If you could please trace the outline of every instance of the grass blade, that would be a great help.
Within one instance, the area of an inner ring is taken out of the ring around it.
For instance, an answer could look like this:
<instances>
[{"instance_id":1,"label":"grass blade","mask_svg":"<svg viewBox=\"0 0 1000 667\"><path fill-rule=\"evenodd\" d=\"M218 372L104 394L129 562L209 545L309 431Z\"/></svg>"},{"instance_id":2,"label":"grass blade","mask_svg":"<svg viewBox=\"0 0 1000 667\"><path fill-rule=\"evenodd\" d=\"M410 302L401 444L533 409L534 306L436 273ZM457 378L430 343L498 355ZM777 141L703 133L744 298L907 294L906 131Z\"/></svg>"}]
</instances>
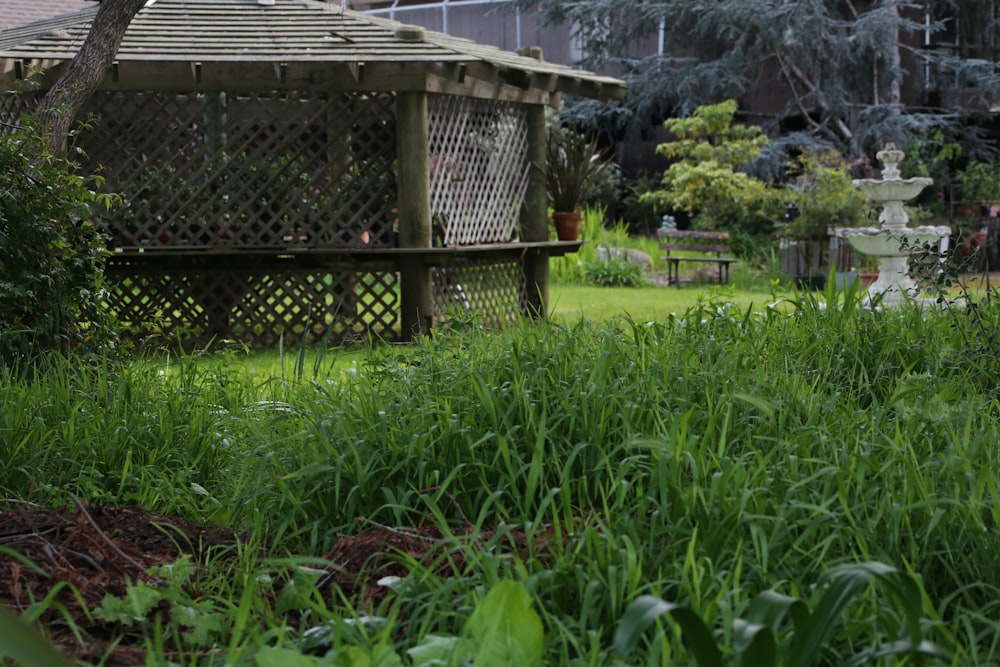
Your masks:
<instances>
[{"instance_id":1,"label":"grass blade","mask_svg":"<svg viewBox=\"0 0 1000 667\"><path fill-rule=\"evenodd\" d=\"M646 629L665 613L669 613L675 622L680 626L685 642L694 655L699 667L723 667L722 657L711 632L700 617L688 608L668 602L654 596L644 595L636 599L625 612L615 633L614 648L620 654L625 655L633 649Z\"/></svg>"}]
</instances>

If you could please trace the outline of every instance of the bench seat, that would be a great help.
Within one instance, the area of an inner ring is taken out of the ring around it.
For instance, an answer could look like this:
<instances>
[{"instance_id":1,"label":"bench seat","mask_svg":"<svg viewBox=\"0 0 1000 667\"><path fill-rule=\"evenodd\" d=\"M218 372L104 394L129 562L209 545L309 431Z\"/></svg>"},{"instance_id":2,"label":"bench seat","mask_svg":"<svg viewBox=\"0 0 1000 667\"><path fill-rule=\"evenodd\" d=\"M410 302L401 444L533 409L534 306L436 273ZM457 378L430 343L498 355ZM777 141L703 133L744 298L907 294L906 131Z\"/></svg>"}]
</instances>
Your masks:
<instances>
[{"instance_id":1,"label":"bench seat","mask_svg":"<svg viewBox=\"0 0 1000 667\"><path fill-rule=\"evenodd\" d=\"M740 260L729 255L729 232L706 232L683 230L661 230L656 233L663 242L658 247L667 253L662 259L667 262L668 274L668 283L680 287L679 268L681 262L702 263L715 263L719 269L719 284L727 284L729 280L729 266ZM703 254L694 256L671 254L673 252L694 252Z\"/></svg>"}]
</instances>

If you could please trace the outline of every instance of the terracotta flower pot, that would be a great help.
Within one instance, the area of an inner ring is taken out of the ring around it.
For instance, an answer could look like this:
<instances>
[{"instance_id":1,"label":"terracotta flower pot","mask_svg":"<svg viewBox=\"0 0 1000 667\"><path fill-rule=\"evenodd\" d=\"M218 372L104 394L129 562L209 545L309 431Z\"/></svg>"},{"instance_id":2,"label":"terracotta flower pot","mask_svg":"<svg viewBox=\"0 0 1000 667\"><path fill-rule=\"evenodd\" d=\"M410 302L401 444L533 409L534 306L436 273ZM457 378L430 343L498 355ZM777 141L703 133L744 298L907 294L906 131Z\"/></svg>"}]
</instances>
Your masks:
<instances>
[{"instance_id":1,"label":"terracotta flower pot","mask_svg":"<svg viewBox=\"0 0 1000 667\"><path fill-rule=\"evenodd\" d=\"M578 210L569 212L553 212L553 221L556 228L558 241L574 241L578 240L580 232L582 220L582 212Z\"/></svg>"}]
</instances>

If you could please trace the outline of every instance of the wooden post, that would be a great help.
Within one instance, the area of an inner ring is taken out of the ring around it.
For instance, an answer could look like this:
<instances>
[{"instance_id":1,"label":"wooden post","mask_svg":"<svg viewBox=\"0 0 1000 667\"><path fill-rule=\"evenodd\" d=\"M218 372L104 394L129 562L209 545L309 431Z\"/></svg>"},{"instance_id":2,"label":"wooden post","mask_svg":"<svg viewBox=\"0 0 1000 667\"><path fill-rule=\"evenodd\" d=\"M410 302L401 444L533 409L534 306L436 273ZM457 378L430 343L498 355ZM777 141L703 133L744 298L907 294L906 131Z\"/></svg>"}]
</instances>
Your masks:
<instances>
[{"instance_id":1,"label":"wooden post","mask_svg":"<svg viewBox=\"0 0 1000 667\"><path fill-rule=\"evenodd\" d=\"M526 115L529 170L529 178L521 213L521 240L525 242L548 240L546 169L546 130L544 105L528 105ZM525 254L524 265L527 294L527 307L525 315L537 319L545 317L548 309L549 253L547 249L531 249Z\"/></svg>"},{"instance_id":2,"label":"wooden post","mask_svg":"<svg viewBox=\"0 0 1000 667\"><path fill-rule=\"evenodd\" d=\"M397 200L400 248L430 249L432 242L432 227L430 205L429 142L427 93L407 91L396 93L396 127L398 170L398 195ZM401 307L401 332L403 339L412 339L429 333L433 322L433 297L431 271L421 256L404 254L400 255Z\"/></svg>"}]
</instances>

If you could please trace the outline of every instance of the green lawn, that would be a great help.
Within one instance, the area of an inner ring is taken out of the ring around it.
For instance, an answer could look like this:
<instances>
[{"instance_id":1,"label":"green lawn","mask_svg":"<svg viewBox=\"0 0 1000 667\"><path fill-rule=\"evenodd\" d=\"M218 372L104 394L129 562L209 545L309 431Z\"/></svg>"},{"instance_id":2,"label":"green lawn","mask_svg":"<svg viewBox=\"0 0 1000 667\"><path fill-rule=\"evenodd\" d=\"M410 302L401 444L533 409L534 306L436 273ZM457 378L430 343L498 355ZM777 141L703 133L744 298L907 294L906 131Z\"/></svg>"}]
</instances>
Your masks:
<instances>
[{"instance_id":1,"label":"green lawn","mask_svg":"<svg viewBox=\"0 0 1000 667\"><path fill-rule=\"evenodd\" d=\"M671 313L682 314L701 300L723 300L734 303L742 309L752 304L761 307L774 300L769 293L753 292L715 285L702 285L686 286L681 288L652 286L635 288L620 288L585 286L573 284L558 284L550 287L550 314L558 321L575 321L581 318L594 321L605 321L617 316L627 316L638 321L660 321Z\"/></svg>"}]
</instances>

